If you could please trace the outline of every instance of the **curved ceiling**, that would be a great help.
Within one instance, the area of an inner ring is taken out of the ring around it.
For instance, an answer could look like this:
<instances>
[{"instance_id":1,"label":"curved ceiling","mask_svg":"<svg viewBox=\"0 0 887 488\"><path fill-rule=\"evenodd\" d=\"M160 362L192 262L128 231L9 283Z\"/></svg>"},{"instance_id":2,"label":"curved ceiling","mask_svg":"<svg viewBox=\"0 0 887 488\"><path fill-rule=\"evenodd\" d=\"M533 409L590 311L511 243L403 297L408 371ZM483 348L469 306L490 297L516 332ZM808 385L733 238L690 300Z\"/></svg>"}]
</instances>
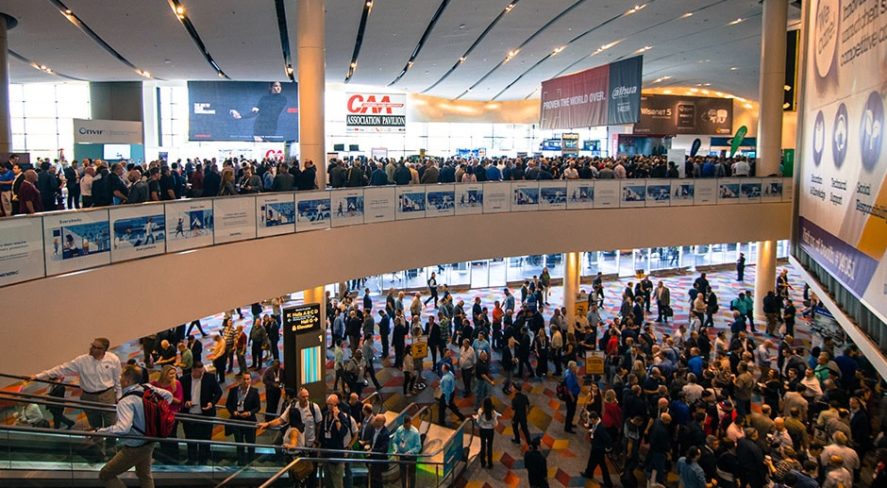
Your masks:
<instances>
[{"instance_id":1,"label":"curved ceiling","mask_svg":"<svg viewBox=\"0 0 887 488\"><path fill-rule=\"evenodd\" d=\"M541 80L599 65L644 52L644 82L658 86L708 84L749 99L757 99L761 25L761 6L758 0L652 0L637 4L619 0L326 0L326 72L329 83L346 80L364 8L371 7L351 82L385 87L397 79L392 88L444 97L476 100L536 98ZM173 10L179 4L210 55L229 78L240 80L287 80L280 27L288 30L289 48L295 58L296 0L203 0L98 2L91 0L2 0L0 11L17 18L20 24L9 33L10 71L12 82L51 81L61 76L98 81L143 80L135 68L149 72L152 77L168 80L217 79L218 74ZM67 17L72 14L104 43L106 47ZM800 16L799 8L789 7L792 23ZM280 4L285 15L278 17Z\"/></svg>"}]
</instances>

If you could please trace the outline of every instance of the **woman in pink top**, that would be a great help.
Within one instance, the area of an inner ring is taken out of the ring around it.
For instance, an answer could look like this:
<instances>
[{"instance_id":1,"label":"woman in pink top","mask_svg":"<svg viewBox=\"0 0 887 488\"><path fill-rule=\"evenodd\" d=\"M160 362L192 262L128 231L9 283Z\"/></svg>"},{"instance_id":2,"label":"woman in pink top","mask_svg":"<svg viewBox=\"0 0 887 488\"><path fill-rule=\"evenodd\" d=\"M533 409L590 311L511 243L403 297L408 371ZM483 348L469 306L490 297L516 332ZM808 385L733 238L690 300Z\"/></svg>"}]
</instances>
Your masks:
<instances>
[{"instance_id":1,"label":"woman in pink top","mask_svg":"<svg viewBox=\"0 0 887 488\"><path fill-rule=\"evenodd\" d=\"M170 409L177 414L181 410L183 403L183 388L180 382L177 378L177 369L171 365L165 365L162 369L159 378L151 383L151 385L157 387L165 389L173 394L173 398L170 404ZM160 442L160 451L163 462L171 464L177 464L179 459L179 446L178 442ZM178 420L177 420L169 437L176 438L178 429Z\"/></svg>"}]
</instances>

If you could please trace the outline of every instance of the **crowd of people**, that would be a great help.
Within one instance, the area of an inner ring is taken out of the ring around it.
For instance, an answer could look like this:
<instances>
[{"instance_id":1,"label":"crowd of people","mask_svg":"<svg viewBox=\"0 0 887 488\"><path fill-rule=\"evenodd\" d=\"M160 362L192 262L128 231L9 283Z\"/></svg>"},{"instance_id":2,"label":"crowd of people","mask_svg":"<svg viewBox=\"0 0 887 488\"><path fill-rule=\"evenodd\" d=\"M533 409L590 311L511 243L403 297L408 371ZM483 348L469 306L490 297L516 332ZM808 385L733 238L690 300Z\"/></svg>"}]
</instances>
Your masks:
<instances>
[{"instance_id":1,"label":"crowd of people","mask_svg":"<svg viewBox=\"0 0 887 488\"><path fill-rule=\"evenodd\" d=\"M33 165L19 162L19 157L13 153L6 162L0 163L0 217L64 209L74 209L202 197L268 192L317 190L317 169L312 161L249 160L242 158L229 158L220 163L215 159L190 158L169 163L163 160L140 163L123 161L113 162L85 158L81 160L39 160ZM614 158L589 157L489 158L475 159L427 157L413 160L391 158L373 159L363 158L331 159L324 170L329 188L525 180L657 178L678 178L683 176L689 178L742 177L755 175L755 161L741 156L730 158L708 156L687 158L685 162L670 162L660 156L635 156Z\"/></svg>"},{"instance_id":2,"label":"crowd of people","mask_svg":"<svg viewBox=\"0 0 887 488\"><path fill-rule=\"evenodd\" d=\"M434 385L439 424L474 417L481 444L481 467L493 468L492 445L501 414L492 398L504 399L510 409L514 443L525 446L525 467L531 487L548 486L547 461L527 423L533 405L528 395L531 382L552 381L564 412L564 434L590 443L589 459L582 475L593 479L600 468L603 486L612 486L617 475L622 486L635 486L638 478L665 485L668 473L676 472L684 487L814 487L887 486L887 444L882 427L887 419L880 378L855 345L838 346L827 336L807 345L793 337L796 314L787 273L782 272L765 302L766 320L755 324L750 291L734 297L717 297L703 272L689 290L674 290L647 277L625 287L618 308L606 310L602 277L598 275L587 298L588 313L567 324L567 309L549 304L550 277L543 273L489 304L477 296L469 306L431 276L426 294L389 290L380 300L365 290L327 299L327 319L334 374L324 409L312 402L307 391L285 389L278 350L281 297L251 307L249 332L233 318L247 319L239 308L226 313L222 328L206 351L191 329L205 333L199 320L142 341L146 353L141 364L122 366L104 339L95 339L88 354L33 376L42 379L79 375L84 399L118 404L118 418L88 414L89 426L125 434L140 416L124 414L126 391L142 383L124 379L136 369L162 368L154 387L169 390L175 410L212 419L218 406L226 408L229 418L250 423L227 428L236 441L255 442L257 430L288 425L279 442L291 454L307 447L364 450L371 459L387 459L389 451L403 460L423 451L416 428L409 420L392 433L361 399L368 387L382 388L375 375L382 367L402 376L405 396ZM108 479L132 465L142 477L152 449L142 449L110 463L103 475ZM350 463L322 463L332 486L351 486ZM186 439L210 439L211 425L182 421ZM589 351L603 354L604 369L589 375L580 367ZM205 463L211 454L209 445L188 445L188 462ZM415 486L415 465L402 464L402 486ZM178 459L179 444L165 441L159 450L170 459ZM671 306L685 299L691 315L678 321ZM719 307L730 307L732 319L726 324L715 324ZM370 466L372 486L381 486L381 464ZM294 479L311 484L316 467L293 475ZM455 397L473 398L474 410L459 409ZM263 408L252 382L261 380L267 397ZM251 463L255 452L238 448L238 462ZM870 467L873 479L861 479L864 464ZM222 385L233 380L234 386L225 391Z\"/></svg>"}]
</instances>

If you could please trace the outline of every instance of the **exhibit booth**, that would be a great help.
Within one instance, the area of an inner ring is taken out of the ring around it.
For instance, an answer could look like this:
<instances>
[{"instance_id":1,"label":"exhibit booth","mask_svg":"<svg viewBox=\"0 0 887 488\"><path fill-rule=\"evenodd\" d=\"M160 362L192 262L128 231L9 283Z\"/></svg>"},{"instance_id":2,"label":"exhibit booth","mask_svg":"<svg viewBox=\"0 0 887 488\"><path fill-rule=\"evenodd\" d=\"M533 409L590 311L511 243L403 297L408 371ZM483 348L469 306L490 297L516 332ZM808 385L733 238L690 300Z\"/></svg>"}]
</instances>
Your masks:
<instances>
[{"instance_id":1,"label":"exhibit booth","mask_svg":"<svg viewBox=\"0 0 887 488\"><path fill-rule=\"evenodd\" d=\"M112 163L123 160L127 161L140 162L145 160L143 129L143 122L93 119L73 119L74 143L74 159L81 160L85 158L105 160Z\"/></svg>"}]
</instances>

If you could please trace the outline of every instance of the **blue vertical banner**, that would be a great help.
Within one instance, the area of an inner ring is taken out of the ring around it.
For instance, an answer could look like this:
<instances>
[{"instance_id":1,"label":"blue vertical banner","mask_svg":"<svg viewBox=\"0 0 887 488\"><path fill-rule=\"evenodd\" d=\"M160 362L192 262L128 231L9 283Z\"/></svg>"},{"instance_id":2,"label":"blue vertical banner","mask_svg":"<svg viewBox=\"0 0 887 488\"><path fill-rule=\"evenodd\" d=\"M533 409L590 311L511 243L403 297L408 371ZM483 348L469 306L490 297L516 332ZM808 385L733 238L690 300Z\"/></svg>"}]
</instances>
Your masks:
<instances>
[{"instance_id":1,"label":"blue vertical banner","mask_svg":"<svg viewBox=\"0 0 887 488\"><path fill-rule=\"evenodd\" d=\"M643 56L637 56L609 65L609 84L608 125L630 124L638 122L640 118Z\"/></svg>"}]
</instances>

